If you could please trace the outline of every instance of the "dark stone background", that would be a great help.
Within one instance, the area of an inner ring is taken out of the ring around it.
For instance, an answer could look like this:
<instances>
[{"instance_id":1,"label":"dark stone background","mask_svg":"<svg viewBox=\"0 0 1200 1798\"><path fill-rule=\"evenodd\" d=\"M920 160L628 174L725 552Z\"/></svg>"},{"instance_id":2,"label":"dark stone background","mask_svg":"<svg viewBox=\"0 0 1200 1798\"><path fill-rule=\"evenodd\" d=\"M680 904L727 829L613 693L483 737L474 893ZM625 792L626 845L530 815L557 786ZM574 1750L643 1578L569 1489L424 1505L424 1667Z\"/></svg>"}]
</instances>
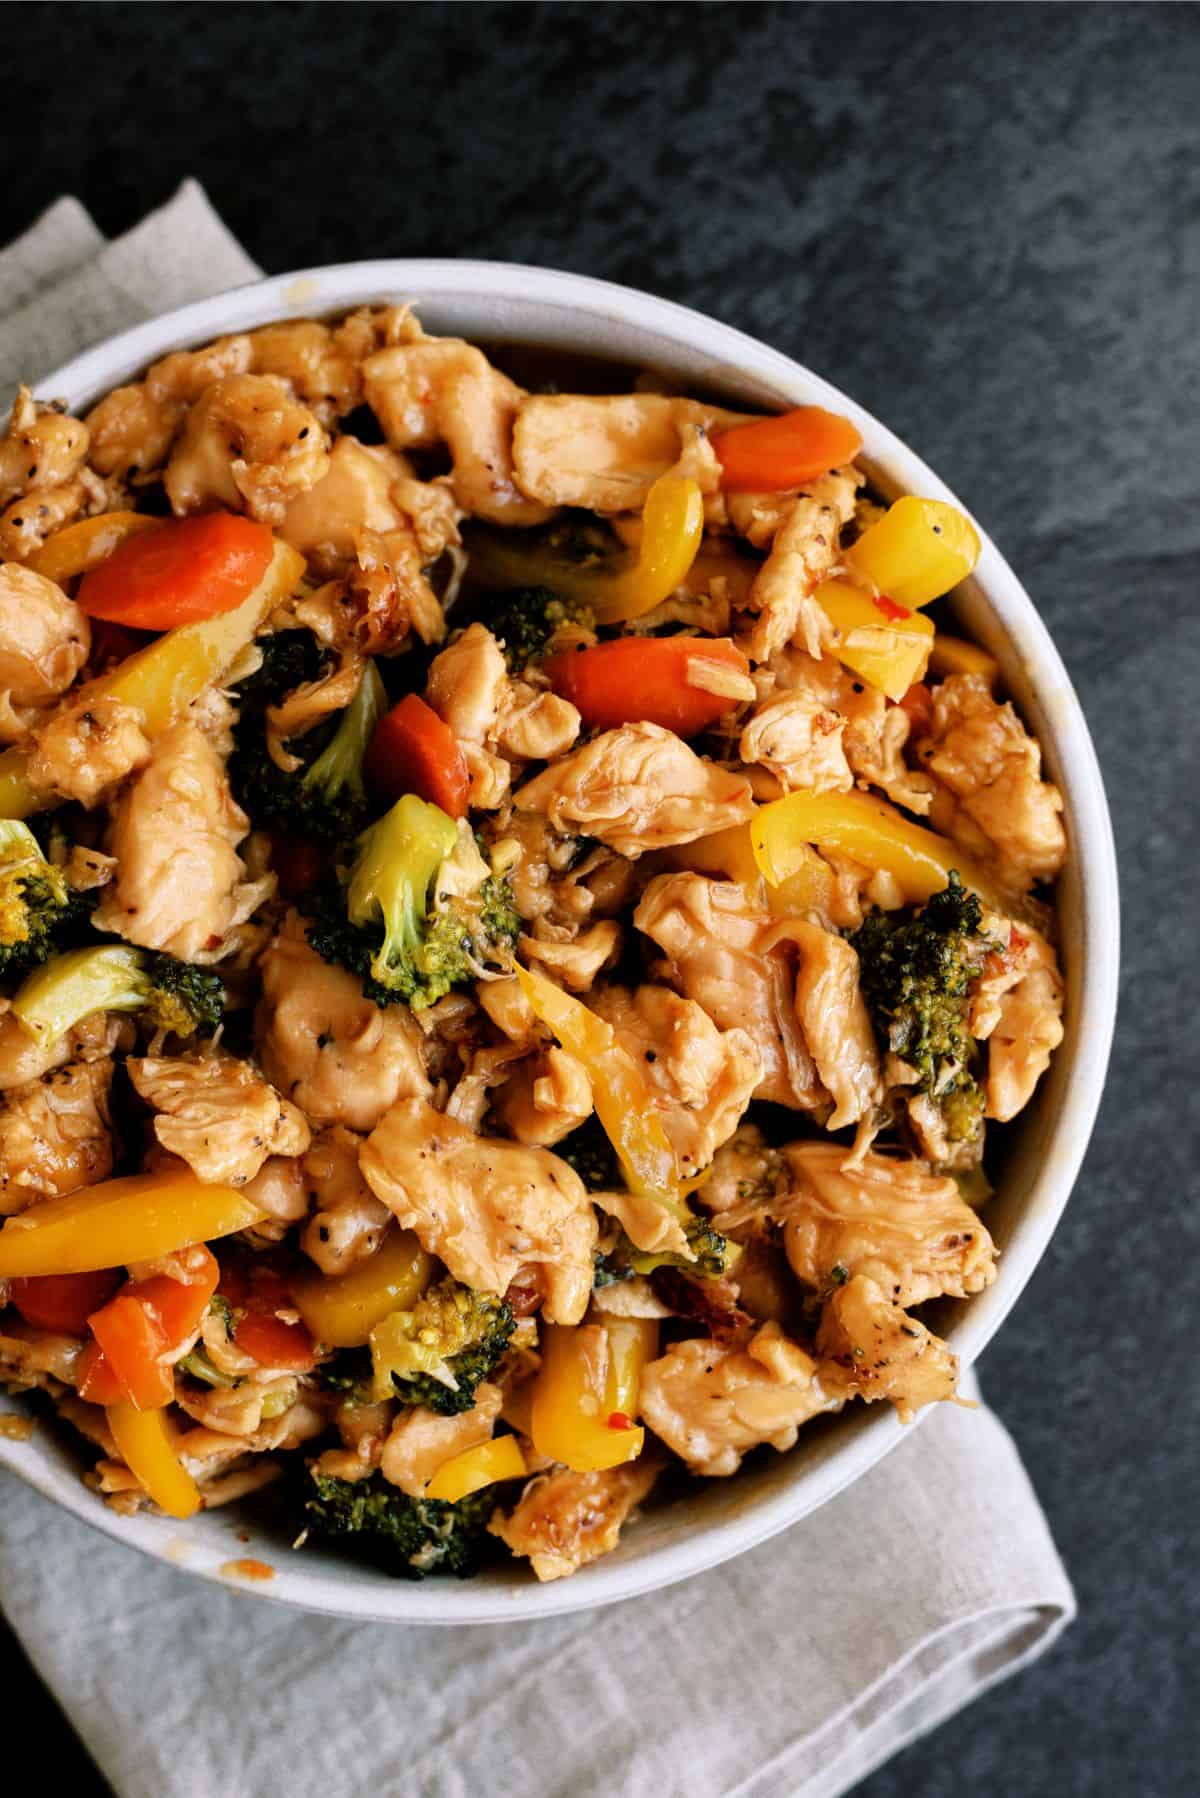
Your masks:
<instances>
[{"instance_id":1,"label":"dark stone background","mask_svg":"<svg viewBox=\"0 0 1200 1798\"><path fill-rule=\"evenodd\" d=\"M1082 1617L1050 1656L866 1782L863 1798L959 1798L965 1792L1176 1796L1197 1791L1195 1525L1200 1434L1194 1337L1197 1297L1196 915L1200 536L1200 13L1194 6L191 5L4 7L6 179L0 186L0 242L62 192L75 191L110 235L122 231L194 173L252 254L270 271L362 256L452 254L541 262L608 277L690 303L772 341L855 394L942 472L998 540L1040 604L1082 695L1109 783L1125 885L1123 1012L1107 1100L1074 1201L1055 1244L982 1368L989 1395L1018 1438L1079 1592ZM42 1784L103 1790L10 1642L0 1639L6 1714L36 1746ZM736 1729L736 1672L724 1698Z\"/></svg>"}]
</instances>

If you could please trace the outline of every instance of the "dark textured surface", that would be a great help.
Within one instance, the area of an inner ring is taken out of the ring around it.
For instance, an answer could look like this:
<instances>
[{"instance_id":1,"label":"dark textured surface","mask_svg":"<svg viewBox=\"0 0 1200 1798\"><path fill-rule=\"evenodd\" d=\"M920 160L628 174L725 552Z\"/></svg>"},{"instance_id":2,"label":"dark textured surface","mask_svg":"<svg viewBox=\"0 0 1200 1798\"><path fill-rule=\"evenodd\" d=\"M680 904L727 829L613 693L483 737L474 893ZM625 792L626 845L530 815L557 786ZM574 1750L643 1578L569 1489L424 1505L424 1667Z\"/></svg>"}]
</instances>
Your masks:
<instances>
[{"instance_id":1,"label":"dark textured surface","mask_svg":"<svg viewBox=\"0 0 1200 1798\"><path fill-rule=\"evenodd\" d=\"M1192 1321L1199 1296L1195 911L1200 512L1200 13L1192 6L187 6L4 8L9 179L0 188L0 242L63 190L78 193L108 233L120 232L194 173L251 252L269 270L367 255L462 254L542 262L622 280L703 308L796 354L886 419L963 494L1027 581L1064 653L1093 726L1113 805L1125 892L1123 1011L1107 1101L1074 1203L1053 1247L982 1368L990 1396L1017 1436L1080 1594L1082 1618L1049 1657L865 1783L862 1798L959 1798L963 1792L1182 1796L1197 1789L1200 1740L1185 1689L1195 1678L1198 1411ZM99 1790L10 1648L6 1712L39 1740L39 1766L83 1795Z\"/></svg>"}]
</instances>

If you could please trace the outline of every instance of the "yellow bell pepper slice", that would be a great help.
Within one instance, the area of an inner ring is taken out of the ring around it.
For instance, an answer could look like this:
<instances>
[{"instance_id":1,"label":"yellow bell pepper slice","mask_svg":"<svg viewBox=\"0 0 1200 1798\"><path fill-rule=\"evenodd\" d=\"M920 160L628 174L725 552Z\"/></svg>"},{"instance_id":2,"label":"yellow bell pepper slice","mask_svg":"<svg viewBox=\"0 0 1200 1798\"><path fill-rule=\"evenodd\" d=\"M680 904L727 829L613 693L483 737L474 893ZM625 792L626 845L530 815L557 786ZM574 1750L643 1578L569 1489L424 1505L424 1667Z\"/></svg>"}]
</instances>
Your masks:
<instances>
[{"instance_id":1,"label":"yellow bell pepper slice","mask_svg":"<svg viewBox=\"0 0 1200 1798\"><path fill-rule=\"evenodd\" d=\"M617 1040L613 1027L539 973L519 966L514 969L522 990L536 1016L557 1037L562 1047L583 1063L591 1079L595 1111L618 1156L630 1191L670 1203L683 1197L675 1155L633 1056Z\"/></svg>"},{"instance_id":2,"label":"yellow bell pepper slice","mask_svg":"<svg viewBox=\"0 0 1200 1798\"><path fill-rule=\"evenodd\" d=\"M116 1447L122 1459L156 1505L169 1516L182 1520L193 1516L203 1505L197 1484L183 1466L174 1448L163 1410L139 1411L130 1401L121 1401L106 1408L106 1419Z\"/></svg>"},{"instance_id":3,"label":"yellow bell pepper slice","mask_svg":"<svg viewBox=\"0 0 1200 1798\"><path fill-rule=\"evenodd\" d=\"M80 521L65 527L48 538L28 561L33 571L60 584L87 572L109 557L117 547L128 538L159 526L164 522L161 518L127 511L114 511Z\"/></svg>"},{"instance_id":4,"label":"yellow bell pepper slice","mask_svg":"<svg viewBox=\"0 0 1200 1798\"><path fill-rule=\"evenodd\" d=\"M152 1259L228 1235L260 1221L264 1213L244 1193L225 1185L206 1185L189 1173L135 1175L116 1179L38 1202L6 1222L0 1232L0 1278L84 1273Z\"/></svg>"},{"instance_id":5,"label":"yellow bell pepper slice","mask_svg":"<svg viewBox=\"0 0 1200 1798\"><path fill-rule=\"evenodd\" d=\"M907 496L896 502L842 557L853 577L905 607L920 608L950 590L970 573L978 560L981 546L977 531L964 514L944 502Z\"/></svg>"},{"instance_id":6,"label":"yellow bell pepper slice","mask_svg":"<svg viewBox=\"0 0 1200 1798\"><path fill-rule=\"evenodd\" d=\"M330 1277L311 1267L292 1279L289 1286L297 1310L316 1341L337 1348L366 1346L372 1329L395 1310L410 1310L430 1282L434 1264L413 1232L391 1228L374 1254L343 1274Z\"/></svg>"},{"instance_id":7,"label":"yellow bell pepper slice","mask_svg":"<svg viewBox=\"0 0 1200 1798\"><path fill-rule=\"evenodd\" d=\"M760 808L749 825L757 863L770 886L777 887L805 866L809 846L832 849L870 869L886 871L896 877L907 903L922 903L946 886L952 869L991 906L998 904L992 884L952 841L911 821L886 801L861 792L825 793L798 792Z\"/></svg>"},{"instance_id":8,"label":"yellow bell pepper slice","mask_svg":"<svg viewBox=\"0 0 1200 1798\"><path fill-rule=\"evenodd\" d=\"M500 1481L524 1478L529 1470L516 1436L507 1435L493 1438L453 1457L441 1465L426 1486L424 1496L430 1499L455 1503L475 1492Z\"/></svg>"},{"instance_id":9,"label":"yellow bell pepper slice","mask_svg":"<svg viewBox=\"0 0 1200 1798\"><path fill-rule=\"evenodd\" d=\"M836 579L822 583L816 596L838 635L831 652L840 662L892 700L900 701L913 683L923 678L935 638L934 624L920 612L891 602L890 597L880 598L848 582Z\"/></svg>"},{"instance_id":10,"label":"yellow bell pepper slice","mask_svg":"<svg viewBox=\"0 0 1200 1798\"><path fill-rule=\"evenodd\" d=\"M669 867L695 872L715 879L726 879L737 882L753 893L761 889L762 877L752 847L748 824L732 825L686 844L675 846L661 852L662 863Z\"/></svg>"},{"instance_id":11,"label":"yellow bell pepper slice","mask_svg":"<svg viewBox=\"0 0 1200 1798\"><path fill-rule=\"evenodd\" d=\"M240 606L231 611L166 633L126 659L91 687L92 695L113 697L141 712L144 731L151 740L161 736L204 690L223 676L254 637L267 616L293 592L305 570L304 558L288 544L276 542L272 559L260 583ZM21 818L55 803L54 797L35 786L28 775L28 751L16 745L0 756L0 817Z\"/></svg>"},{"instance_id":12,"label":"yellow bell pepper slice","mask_svg":"<svg viewBox=\"0 0 1200 1798\"><path fill-rule=\"evenodd\" d=\"M1000 678L1001 670L998 661L988 652L970 641L939 631L935 636L929 662L930 671L944 677L956 674L973 674L982 676L994 685Z\"/></svg>"},{"instance_id":13,"label":"yellow bell pepper slice","mask_svg":"<svg viewBox=\"0 0 1200 1798\"><path fill-rule=\"evenodd\" d=\"M606 1320L580 1327L543 1325L539 1343L543 1362L534 1381L530 1414L532 1439L537 1452L580 1472L604 1470L637 1458L644 1445L644 1430L635 1424L641 1369L652 1354L647 1337L638 1342L630 1332L614 1332L613 1323L640 1325L644 1320ZM608 1338L608 1354L604 1388L598 1391L595 1381L597 1358L594 1352L597 1331Z\"/></svg>"},{"instance_id":14,"label":"yellow bell pepper slice","mask_svg":"<svg viewBox=\"0 0 1200 1798\"><path fill-rule=\"evenodd\" d=\"M597 623L609 624L636 619L664 601L686 578L699 551L704 529L703 496L693 479L668 474L658 478L647 493L634 548L611 561L576 562L544 542L522 543L510 533L476 532L468 539L471 573L485 584L506 587L538 584L591 607Z\"/></svg>"},{"instance_id":15,"label":"yellow bell pepper slice","mask_svg":"<svg viewBox=\"0 0 1200 1798\"><path fill-rule=\"evenodd\" d=\"M609 1369L605 1395L605 1405L609 1413L623 1414L633 1420L639 1413L641 1375L646 1364L658 1355L660 1327L656 1319L610 1317L605 1319L604 1326L609 1342Z\"/></svg>"}]
</instances>

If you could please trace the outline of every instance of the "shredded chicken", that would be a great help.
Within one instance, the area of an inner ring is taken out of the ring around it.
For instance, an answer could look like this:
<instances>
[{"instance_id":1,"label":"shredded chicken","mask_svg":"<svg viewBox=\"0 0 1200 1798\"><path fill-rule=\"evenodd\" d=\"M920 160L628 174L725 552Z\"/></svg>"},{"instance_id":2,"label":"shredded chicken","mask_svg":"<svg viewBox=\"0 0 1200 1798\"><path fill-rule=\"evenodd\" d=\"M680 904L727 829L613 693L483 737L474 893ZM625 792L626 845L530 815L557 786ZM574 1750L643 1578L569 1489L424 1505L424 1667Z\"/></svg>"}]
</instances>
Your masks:
<instances>
[{"instance_id":1,"label":"shredded chicken","mask_svg":"<svg viewBox=\"0 0 1200 1798\"><path fill-rule=\"evenodd\" d=\"M236 849L249 830L249 820L232 798L221 749L196 723L186 717L157 742L149 763L115 803L106 845L117 861L117 878L103 895L94 917L97 926L136 944L194 962L215 962L232 953L240 943L240 929L274 889L273 875L252 882Z\"/></svg>"},{"instance_id":2,"label":"shredded chicken","mask_svg":"<svg viewBox=\"0 0 1200 1798\"><path fill-rule=\"evenodd\" d=\"M858 1274L833 1292L826 1305L816 1339L816 1351L830 1363L829 1375L846 1397L857 1396L869 1402L886 1399L894 1405L902 1421L908 1422L924 1405L955 1396L959 1363L945 1343L891 1300L883 1288L866 1274Z\"/></svg>"},{"instance_id":3,"label":"shredded chicken","mask_svg":"<svg viewBox=\"0 0 1200 1798\"><path fill-rule=\"evenodd\" d=\"M91 636L88 619L54 582L12 562L0 563L0 743L18 738L39 709L55 701L71 685L88 658Z\"/></svg>"},{"instance_id":4,"label":"shredded chicken","mask_svg":"<svg viewBox=\"0 0 1200 1798\"><path fill-rule=\"evenodd\" d=\"M591 1116L593 1105L591 1083L586 1069L578 1059L553 1044L533 1056L521 1057L495 1096L493 1114L517 1143L551 1148Z\"/></svg>"},{"instance_id":5,"label":"shredded chicken","mask_svg":"<svg viewBox=\"0 0 1200 1798\"><path fill-rule=\"evenodd\" d=\"M748 819L754 807L749 782L698 757L678 736L656 724L641 722L604 732L527 783L515 797L522 808L542 812L559 832L582 831L629 857L695 839Z\"/></svg>"},{"instance_id":6,"label":"shredded chicken","mask_svg":"<svg viewBox=\"0 0 1200 1798\"><path fill-rule=\"evenodd\" d=\"M697 481L703 493L715 493L720 485L721 465L708 439L708 432L740 421L737 414L687 399L645 393L616 396L540 395L526 398L518 411L512 438L516 480L523 493L550 506L570 505L605 514L640 510L653 481L671 471Z\"/></svg>"},{"instance_id":7,"label":"shredded chicken","mask_svg":"<svg viewBox=\"0 0 1200 1798\"><path fill-rule=\"evenodd\" d=\"M756 662L764 662L795 639L812 655L819 658L832 637L829 619L814 596L816 588L837 562L839 521L833 505L811 497L799 495L775 535L771 550L748 595L748 608L757 615L749 637L749 653Z\"/></svg>"},{"instance_id":8,"label":"shredded chicken","mask_svg":"<svg viewBox=\"0 0 1200 1798\"><path fill-rule=\"evenodd\" d=\"M802 691L782 693L760 705L743 728L738 750L743 762L760 765L776 776L784 792L801 789L817 792L848 791L854 783L842 740L847 720Z\"/></svg>"},{"instance_id":9,"label":"shredded chicken","mask_svg":"<svg viewBox=\"0 0 1200 1798\"><path fill-rule=\"evenodd\" d=\"M28 775L33 786L58 801L74 801L90 809L106 798L119 783L149 760L151 749L140 710L101 690L94 682L71 690L62 705L52 710L34 729L29 745Z\"/></svg>"},{"instance_id":10,"label":"shredded chicken","mask_svg":"<svg viewBox=\"0 0 1200 1798\"><path fill-rule=\"evenodd\" d=\"M29 388L22 386L14 403L7 429L0 441L0 505L32 492L59 487L71 481L81 469L89 448L88 426L57 408L34 401Z\"/></svg>"},{"instance_id":11,"label":"shredded chicken","mask_svg":"<svg viewBox=\"0 0 1200 1798\"><path fill-rule=\"evenodd\" d=\"M789 919L774 933L779 943L793 943L800 953L795 986L795 1005L806 1042L821 1081L837 1105L825 1128L837 1129L859 1121L883 1098L883 1087L874 1032L859 986L858 958L853 948L839 935L800 919Z\"/></svg>"},{"instance_id":12,"label":"shredded chicken","mask_svg":"<svg viewBox=\"0 0 1200 1798\"><path fill-rule=\"evenodd\" d=\"M989 1234L948 1177L932 1174L921 1162L868 1153L852 1164L839 1146L816 1142L793 1144L781 1153L793 1183L786 1203L785 1246L790 1267L805 1285L820 1291L861 1273L873 1281L899 1306L908 1307L942 1295L964 1297L984 1289L995 1278L994 1249Z\"/></svg>"},{"instance_id":13,"label":"shredded chicken","mask_svg":"<svg viewBox=\"0 0 1200 1798\"><path fill-rule=\"evenodd\" d=\"M499 1387L485 1382L478 1387L473 1408L457 1415L442 1416L422 1406L404 1410L393 1424L381 1451L380 1468L384 1478L414 1499L423 1496L427 1484L446 1461L491 1439L501 1409L502 1393Z\"/></svg>"},{"instance_id":14,"label":"shredded chicken","mask_svg":"<svg viewBox=\"0 0 1200 1798\"><path fill-rule=\"evenodd\" d=\"M1064 1035L1062 1016L1064 993L1061 979L1052 964L1034 967L1000 1001L1000 1016L988 1039L988 1063L986 1081L986 1116L1002 1122L1010 1121L1026 1105Z\"/></svg>"},{"instance_id":15,"label":"shredded chicken","mask_svg":"<svg viewBox=\"0 0 1200 1798\"><path fill-rule=\"evenodd\" d=\"M329 466L328 436L314 413L291 397L287 382L273 376L241 374L213 382L190 409L183 432L171 454L163 480L174 512L184 514L222 506L237 511L244 510L265 524L282 524L291 501L321 481Z\"/></svg>"},{"instance_id":16,"label":"shredded chicken","mask_svg":"<svg viewBox=\"0 0 1200 1798\"><path fill-rule=\"evenodd\" d=\"M743 1347L695 1337L677 1343L643 1370L640 1403L645 1423L696 1472L712 1478L734 1474L746 1452L766 1442L782 1452L794 1446L800 1426L821 1412L837 1410L844 1401L841 1395L828 1389L819 1363L784 1335L777 1324L767 1322Z\"/></svg>"},{"instance_id":17,"label":"shredded chicken","mask_svg":"<svg viewBox=\"0 0 1200 1798\"><path fill-rule=\"evenodd\" d=\"M125 1062L136 1091L155 1112L154 1133L163 1148L181 1158L205 1183L224 1183L241 1187L253 1180L270 1156L300 1156L309 1145L310 1131L302 1113L255 1073L249 1064L231 1056L214 1054L199 1058L134 1057Z\"/></svg>"},{"instance_id":18,"label":"shredded chicken","mask_svg":"<svg viewBox=\"0 0 1200 1798\"><path fill-rule=\"evenodd\" d=\"M1066 857L1066 837L1061 818L1062 798L1055 786L1041 778L1041 751L1010 705L997 703L983 675L951 675L934 689L932 726L916 747L921 766L951 794L953 803L934 812L935 822L973 849L981 838L996 858L1001 884L1024 893L1036 882L1052 880L1061 870Z\"/></svg>"},{"instance_id":19,"label":"shredded chicken","mask_svg":"<svg viewBox=\"0 0 1200 1798\"><path fill-rule=\"evenodd\" d=\"M24 1085L9 1088L0 1101L0 1215L12 1215L38 1199L64 1194L107 1178L114 1165L114 1142L110 1109L113 1063L108 1058L69 1062Z\"/></svg>"},{"instance_id":20,"label":"shredded chicken","mask_svg":"<svg viewBox=\"0 0 1200 1798\"><path fill-rule=\"evenodd\" d=\"M526 1486L516 1507L509 1515L497 1514L489 1526L515 1556L528 1559L539 1582L564 1577L616 1547L622 1527L649 1492L662 1469L662 1460L646 1452L634 1462L599 1472L578 1473L565 1469L540 1474Z\"/></svg>"},{"instance_id":21,"label":"shredded chicken","mask_svg":"<svg viewBox=\"0 0 1200 1798\"><path fill-rule=\"evenodd\" d=\"M365 1144L359 1161L367 1181L404 1227L414 1229L427 1251L440 1257L457 1280L482 1290L502 1295L522 1268L533 1275L545 1294L545 1314L552 1322L579 1323L590 1295L597 1226L585 1186L571 1167L547 1151L482 1136L417 1100L406 1100L389 1111Z\"/></svg>"},{"instance_id":22,"label":"shredded chicken","mask_svg":"<svg viewBox=\"0 0 1200 1798\"><path fill-rule=\"evenodd\" d=\"M371 1191L359 1168L359 1152L363 1139L340 1123L327 1127L314 1138L301 1163L307 1202L311 1202L312 1212L300 1240L306 1254L327 1276L338 1276L375 1253L391 1220L391 1213Z\"/></svg>"},{"instance_id":23,"label":"shredded chicken","mask_svg":"<svg viewBox=\"0 0 1200 1798\"><path fill-rule=\"evenodd\" d=\"M309 946L303 921L292 913L259 964L262 993L255 1024L257 1052L266 1076L299 1107L314 1125L344 1124L353 1130L368 1132L399 1098L427 1096L431 1089L422 1063L420 1031L405 1007L379 1008L365 996L358 978L324 961Z\"/></svg>"}]
</instances>

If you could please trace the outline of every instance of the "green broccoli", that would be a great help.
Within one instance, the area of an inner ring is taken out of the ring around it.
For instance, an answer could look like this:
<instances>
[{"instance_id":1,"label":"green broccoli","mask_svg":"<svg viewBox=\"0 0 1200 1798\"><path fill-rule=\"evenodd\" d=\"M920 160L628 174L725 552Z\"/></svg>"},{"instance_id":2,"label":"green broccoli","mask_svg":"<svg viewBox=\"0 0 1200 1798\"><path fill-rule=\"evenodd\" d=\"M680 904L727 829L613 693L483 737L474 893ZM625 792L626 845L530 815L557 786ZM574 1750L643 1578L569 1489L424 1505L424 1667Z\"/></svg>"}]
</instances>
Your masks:
<instances>
[{"instance_id":1,"label":"green broccoli","mask_svg":"<svg viewBox=\"0 0 1200 1798\"><path fill-rule=\"evenodd\" d=\"M594 1112L585 1122L572 1131L555 1146L555 1154L568 1163L591 1192L621 1190L625 1184L616 1151Z\"/></svg>"},{"instance_id":2,"label":"green broccoli","mask_svg":"<svg viewBox=\"0 0 1200 1798\"><path fill-rule=\"evenodd\" d=\"M594 613L585 603L558 595L547 587L526 587L505 592L491 599L485 622L504 649L506 662L511 673L521 673L530 663L539 661L554 633L569 623L590 630L594 627Z\"/></svg>"},{"instance_id":3,"label":"green broccoli","mask_svg":"<svg viewBox=\"0 0 1200 1798\"><path fill-rule=\"evenodd\" d=\"M490 875L473 837L437 807L409 793L360 837L346 883L335 874L318 883L303 902L312 919L308 940L322 957L361 976L366 994L381 1006L405 1001L416 1010L432 1005L454 986L474 979L486 963L508 963L521 926L507 882Z\"/></svg>"},{"instance_id":4,"label":"green broccoli","mask_svg":"<svg viewBox=\"0 0 1200 1798\"><path fill-rule=\"evenodd\" d=\"M235 733L235 743L229 766L234 794L257 828L271 828L332 846L348 842L364 827L369 809L363 773L364 758L376 725L387 706L386 692L374 662L368 662L354 698L331 730L318 726L296 741L288 752L298 754L305 765L291 773L281 769L268 752L264 704L244 704ZM280 661L289 668L301 653L280 651ZM305 636L309 633L282 633L282 637Z\"/></svg>"},{"instance_id":5,"label":"green broccoli","mask_svg":"<svg viewBox=\"0 0 1200 1798\"><path fill-rule=\"evenodd\" d=\"M61 868L48 861L29 826L16 820L0 819L0 981L11 982L22 978L75 936L84 927L98 896L97 892L75 892L68 884Z\"/></svg>"},{"instance_id":6,"label":"green broccoli","mask_svg":"<svg viewBox=\"0 0 1200 1798\"><path fill-rule=\"evenodd\" d=\"M12 1001L12 1011L31 1033L47 1041L56 1041L94 1012L138 1013L149 1027L185 1037L214 1030L221 1020L226 996L219 976L162 954L154 954L123 944L106 944L69 951L52 958L25 979Z\"/></svg>"},{"instance_id":7,"label":"green broccoli","mask_svg":"<svg viewBox=\"0 0 1200 1798\"><path fill-rule=\"evenodd\" d=\"M411 1498L385 1481L379 1473L354 1482L314 1474L315 1495L308 1499L305 1508L313 1533L355 1551L397 1577L418 1579L435 1572L465 1578L473 1576L496 1542L486 1529L496 1506L496 1488L487 1486L455 1503Z\"/></svg>"},{"instance_id":8,"label":"green broccoli","mask_svg":"<svg viewBox=\"0 0 1200 1798\"><path fill-rule=\"evenodd\" d=\"M667 1207L683 1226L684 1234L694 1253L694 1260L678 1254L648 1254L638 1250L621 1230L611 1250L594 1255L594 1288L630 1278L632 1274L648 1274L661 1266L673 1266L694 1276L719 1277L730 1270L742 1251L713 1229L708 1219L694 1212L684 1199ZM556 1145L555 1154L567 1161L591 1192L624 1190L625 1181L615 1149L595 1114Z\"/></svg>"},{"instance_id":9,"label":"green broccoli","mask_svg":"<svg viewBox=\"0 0 1200 1798\"><path fill-rule=\"evenodd\" d=\"M917 1074L916 1090L930 1094L939 1102L951 1141L971 1140L978 1135L984 1096L970 1069L976 1048L968 1028L970 989L993 945L983 933L981 901L951 872L948 885L916 910L872 913L849 938L859 957L861 989L881 1047L901 1057Z\"/></svg>"},{"instance_id":10,"label":"green broccoli","mask_svg":"<svg viewBox=\"0 0 1200 1798\"><path fill-rule=\"evenodd\" d=\"M649 1254L638 1250L630 1244L626 1252L629 1265L636 1274L649 1274L662 1267L670 1267L693 1277L719 1278L730 1272L742 1255L742 1248L716 1231L706 1217L693 1214L684 1227L684 1233L693 1258L674 1253Z\"/></svg>"},{"instance_id":11,"label":"green broccoli","mask_svg":"<svg viewBox=\"0 0 1200 1798\"><path fill-rule=\"evenodd\" d=\"M512 1310L505 1301L487 1293L478 1292L448 1277L426 1291L411 1310L393 1312L370 1332L376 1396L399 1395L406 1403L423 1405L442 1415L454 1415L472 1409L479 1384L487 1378L505 1353L516 1326Z\"/></svg>"},{"instance_id":12,"label":"green broccoli","mask_svg":"<svg viewBox=\"0 0 1200 1798\"><path fill-rule=\"evenodd\" d=\"M301 685L317 680L327 668L330 656L310 630L294 629L267 635L258 639L256 645L262 659L258 667L236 684L235 690L240 712L262 712L269 705L277 703Z\"/></svg>"}]
</instances>

